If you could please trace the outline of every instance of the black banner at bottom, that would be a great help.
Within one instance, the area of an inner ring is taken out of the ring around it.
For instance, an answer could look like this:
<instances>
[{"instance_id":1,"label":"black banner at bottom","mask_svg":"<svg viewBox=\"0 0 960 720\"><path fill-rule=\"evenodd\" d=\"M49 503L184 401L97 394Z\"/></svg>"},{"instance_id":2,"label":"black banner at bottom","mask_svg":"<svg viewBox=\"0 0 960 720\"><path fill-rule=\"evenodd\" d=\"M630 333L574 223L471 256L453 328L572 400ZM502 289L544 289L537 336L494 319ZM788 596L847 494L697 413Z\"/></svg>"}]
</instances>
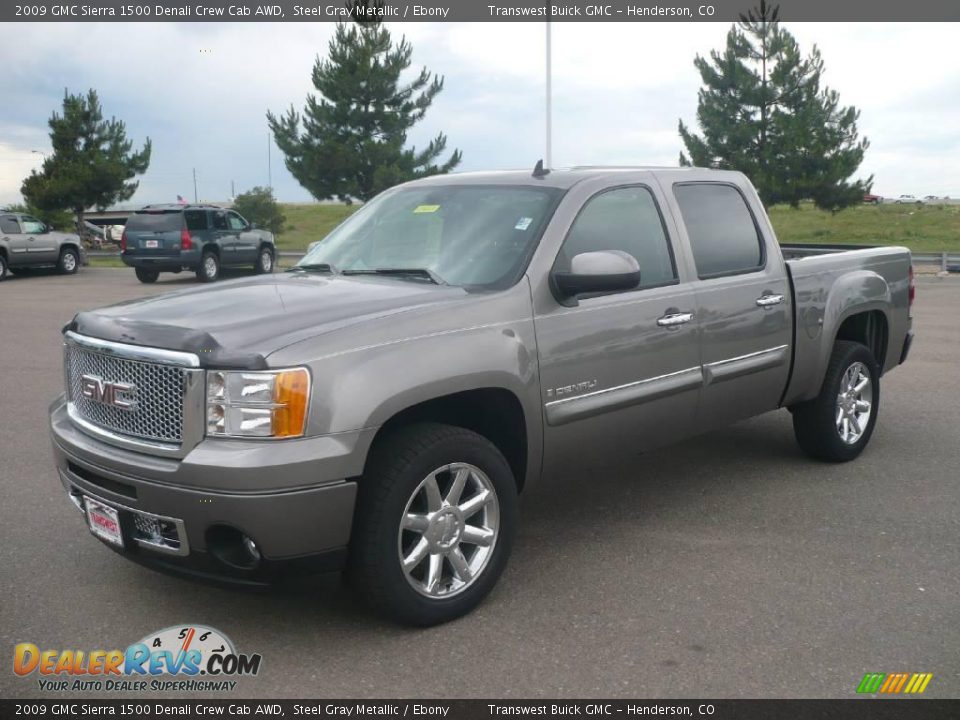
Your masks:
<instances>
[{"instance_id":1,"label":"black banner at bottom","mask_svg":"<svg viewBox=\"0 0 960 720\"><path fill-rule=\"evenodd\" d=\"M800 718L804 720L923 720L960 718L960 700L908 699L881 699L866 697L850 700L548 700L287 700L94 700L0 700L0 718L87 718L91 717L160 718L257 718L270 717L293 718L332 718L355 720L374 718L392 718L460 720L504 720L510 718L535 717L559 718L588 717L604 720L611 718L698 718L714 720L758 720Z\"/></svg>"}]
</instances>

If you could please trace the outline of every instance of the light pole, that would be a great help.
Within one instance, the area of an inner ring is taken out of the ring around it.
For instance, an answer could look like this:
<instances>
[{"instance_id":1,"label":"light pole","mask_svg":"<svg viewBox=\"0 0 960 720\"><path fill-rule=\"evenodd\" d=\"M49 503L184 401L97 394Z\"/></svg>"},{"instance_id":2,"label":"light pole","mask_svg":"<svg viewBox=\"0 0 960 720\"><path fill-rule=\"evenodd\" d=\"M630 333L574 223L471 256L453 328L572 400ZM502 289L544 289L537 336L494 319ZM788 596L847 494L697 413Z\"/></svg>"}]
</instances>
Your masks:
<instances>
[{"instance_id":1,"label":"light pole","mask_svg":"<svg viewBox=\"0 0 960 720\"><path fill-rule=\"evenodd\" d=\"M37 154L41 155L44 163L46 159L46 155L44 152L37 150L31 150L32 155L33 154Z\"/></svg>"},{"instance_id":2,"label":"light pole","mask_svg":"<svg viewBox=\"0 0 960 720\"><path fill-rule=\"evenodd\" d=\"M551 21L546 21L546 60L545 64L546 80L546 86L545 129L546 133L545 144L545 167L549 170L552 166L552 55L551 32Z\"/></svg>"}]
</instances>

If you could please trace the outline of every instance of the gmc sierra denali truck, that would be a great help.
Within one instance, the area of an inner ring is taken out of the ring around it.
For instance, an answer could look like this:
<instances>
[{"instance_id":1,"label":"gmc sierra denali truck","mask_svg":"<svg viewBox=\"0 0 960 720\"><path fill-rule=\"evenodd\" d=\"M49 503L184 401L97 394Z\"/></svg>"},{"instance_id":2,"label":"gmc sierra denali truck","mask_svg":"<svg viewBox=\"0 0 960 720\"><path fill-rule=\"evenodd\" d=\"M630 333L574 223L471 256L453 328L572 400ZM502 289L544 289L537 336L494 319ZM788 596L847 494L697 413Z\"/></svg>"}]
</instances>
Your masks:
<instances>
[{"instance_id":1,"label":"gmc sierra denali truck","mask_svg":"<svg viewBox=\"0 0 960 720\"><path fill-rule=\"evenodd\" d=\"M577 169L549 171L440 175L395 187L366 204L286 273L247 278L82 312L63 330L66 391L49 408L53 447L60 480L96 538L129 558L165 570L248 583L268 583L288 568L345 569L366 602L403 623L427 625L463 615L487 594L504 570L518 524L518 497L581 459L648 449L782 407L790 411L801 450L820 461L851 461L865 449L878 418L881 376L904 361L911 344L912 270L909 250L893 247L838 252L779 246L754 188L740 173L694 169Z\"/></svg>"}]
</instances>

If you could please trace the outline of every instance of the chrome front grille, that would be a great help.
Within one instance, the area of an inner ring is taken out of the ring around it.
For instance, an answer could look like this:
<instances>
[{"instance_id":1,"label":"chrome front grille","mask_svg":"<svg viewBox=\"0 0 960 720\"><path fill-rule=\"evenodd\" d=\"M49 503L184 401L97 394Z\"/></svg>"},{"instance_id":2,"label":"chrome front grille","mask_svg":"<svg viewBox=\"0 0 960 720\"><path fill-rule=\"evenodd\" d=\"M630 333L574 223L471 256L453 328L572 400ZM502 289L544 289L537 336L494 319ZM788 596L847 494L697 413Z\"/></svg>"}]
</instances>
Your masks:
<instances>
[{"instance_id":1,"label":"chrome front grille","mask_svg":"<svg viewBox=\"0 0 960 720\"><path fill-rule=\"evenodd\" d=\"M69 395L77 414L83 419L99 427L138 438L167 443L180 443L183 436L183 401L185 385L185 369L178 367L132 360L106 355L67 343L65 362ZM122 383L134 386L135 392L131 393L132 406L125 408L103 403L84 395L84 376L98 378L108 383Z\"/></svg>"}]
</instances>

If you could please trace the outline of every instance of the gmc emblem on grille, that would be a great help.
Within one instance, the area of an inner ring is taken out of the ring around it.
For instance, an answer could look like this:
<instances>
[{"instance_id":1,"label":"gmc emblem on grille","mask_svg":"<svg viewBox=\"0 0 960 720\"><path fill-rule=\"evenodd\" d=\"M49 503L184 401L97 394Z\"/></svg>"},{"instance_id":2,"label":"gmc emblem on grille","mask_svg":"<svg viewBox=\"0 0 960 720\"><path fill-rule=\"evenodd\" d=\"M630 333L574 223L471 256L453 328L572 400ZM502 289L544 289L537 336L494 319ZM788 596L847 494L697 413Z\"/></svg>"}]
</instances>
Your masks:
<instances>
[{"instance_id":1,"label":"gmc emblem on grille","mask_svg":"<svg viewBox=\"0 0 960 720\"><path fill-rule=\"evenodd\" d=\"M97 376L84 374L80 377L81 392L84 397L99 403L125 410L133 410L136 406L136 386L131 384L107 381Z\"/></svg>"}]
</instances>

